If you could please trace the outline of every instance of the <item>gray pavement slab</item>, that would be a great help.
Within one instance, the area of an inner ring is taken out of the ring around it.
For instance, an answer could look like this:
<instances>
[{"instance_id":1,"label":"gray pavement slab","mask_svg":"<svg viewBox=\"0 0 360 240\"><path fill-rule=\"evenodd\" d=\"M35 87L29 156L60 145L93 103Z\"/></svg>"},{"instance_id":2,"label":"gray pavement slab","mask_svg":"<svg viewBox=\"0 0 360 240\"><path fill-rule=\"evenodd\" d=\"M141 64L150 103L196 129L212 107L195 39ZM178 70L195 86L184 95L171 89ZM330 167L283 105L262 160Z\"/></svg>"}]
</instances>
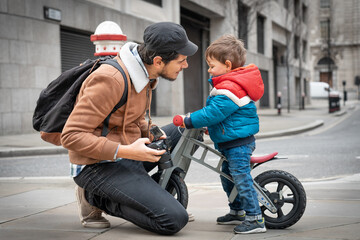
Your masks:
<instances>
[{"instance_id":1,"label":"gray pavement slab","mask_svg":"<svg viewBox=\"0 0 360 240\"><path fill-rule=\"evenodd\" d=\"M2 213L0 217L0 222L6 222L15 219L20 218L38 213L53 208L57 207L63 204L68 204L74 201L73 192L75 192L71 189L60 188L56 189L38 189L31 191L21 193L1 198L0 201L0 208ZM47 196L45 197L37 197L39 196ZM25 198L28 201L24 201Z\"/></svg>"},{"instance_id":2,"label":"gray pavement slab","mask_svg":"<svg viewBox=\"0 0 360 240\"><path fill-rule=\"evenodd\" d=\"M188 209L195 217L195 221L187 224L184 229L174 236L160 236L142 229L122 219L106 216L110 220L112 227L108 229L91 229L83 228L79 221L74 192L74 182L69 178L18 178L8 179L0 178L0 206L1 210L0 239L94 239L98 240L113 239L139 239L143 240L152 239L227 239L231 240L242 239L272 239L279 240L286 239L290 240L333 239L360 239L360 174L339 179L313 182L303 182L307 195L307 207L304 215L299 222L287 229L276 230L270 229L264 234L242 235L233 234L233 225L217 225L215 221L218 216L225 214L228 210L226 197L220 184L193 184L188 186L190 195ZM16 191L10 190L13 188L19 189Z\"/></svg>"}]
</instances>

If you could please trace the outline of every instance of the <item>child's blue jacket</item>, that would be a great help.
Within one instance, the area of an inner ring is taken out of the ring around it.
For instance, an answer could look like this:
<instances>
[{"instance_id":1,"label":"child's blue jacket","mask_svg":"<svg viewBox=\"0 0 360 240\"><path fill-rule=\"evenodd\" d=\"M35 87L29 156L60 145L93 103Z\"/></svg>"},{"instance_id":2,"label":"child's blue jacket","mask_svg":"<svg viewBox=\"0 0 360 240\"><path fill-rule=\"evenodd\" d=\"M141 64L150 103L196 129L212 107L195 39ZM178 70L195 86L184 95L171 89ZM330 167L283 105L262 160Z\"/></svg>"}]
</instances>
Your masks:
<instances>
[{"instance_id":1,"label":"child's blue jacket","mask_svg":"<svg viewBox=\"0 0 360 240\"><path fill-rule=\"evenodd\" d=\"M249 137L255 134L259 131L259 120L256 107L254 102L260 99L263 94L264 90L263 82L259 70L254 64L248 66L236 69L226 74L209 79L210 84L214 87L206 101L206 107L192 113L188 119L185 119L186 127L190 127L198 128L207 126L210 137L217 148L217 144L231 141L236 139Z\"/></svg>"}]
</instances>

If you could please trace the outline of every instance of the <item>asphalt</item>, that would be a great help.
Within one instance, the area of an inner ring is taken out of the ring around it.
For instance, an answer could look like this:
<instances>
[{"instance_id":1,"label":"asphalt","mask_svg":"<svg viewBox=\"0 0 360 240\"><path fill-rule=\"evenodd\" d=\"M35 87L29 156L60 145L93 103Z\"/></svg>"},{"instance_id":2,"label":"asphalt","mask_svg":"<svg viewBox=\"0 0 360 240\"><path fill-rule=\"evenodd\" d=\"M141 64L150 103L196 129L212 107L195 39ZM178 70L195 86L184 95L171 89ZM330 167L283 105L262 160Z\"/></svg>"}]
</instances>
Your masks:
<instances>
[{"instance_id":1,"label":"asphalt","mask_svg":"<svg viewBox=\"0 0 360 240\"><path fill-rule=\"evenodd\" d=\"M111 229L93 229L83 228L79 222L74 190L74 183L70 177L22 177L10 178L0 177L0 239L26 239L30 240L41 239L93 239L97 240L114 239L218 239L263 239L282 240L355 239L360 240L360 173L336 179L326 180L315 180L303 183L307 196L307 208L302 218L294 225L286 229L278 230L270 229L264 234L241 235L233 233L233 225L217 225L215 219L228 211L226 198L220 184L188 184L189 196L189 204L188 209L195 217L195 221L187 224L183 230L173 236L160 236L141 229L129 222L122 219L106 216L111 222ZM289 113L286 109L282 109L280 116L276 109L259 110L260 124L260 132L256 135L257 139L298 134L314 129L321 131L341 122L344 117L360 105L359 101L348 101L345 106L341 105L341 111L329 114L326 100L313 100L311 105L306 105L305 110L291 109ZM2 158L34 155L67 153L62 147L55 147L41 140L37 132L29 134L4 136L0 136L0 164ZM171 117L154 117L153 122L161 126L171 122ZM212 143L207 137L206 142Z\"/></svg>"}]
</instances>

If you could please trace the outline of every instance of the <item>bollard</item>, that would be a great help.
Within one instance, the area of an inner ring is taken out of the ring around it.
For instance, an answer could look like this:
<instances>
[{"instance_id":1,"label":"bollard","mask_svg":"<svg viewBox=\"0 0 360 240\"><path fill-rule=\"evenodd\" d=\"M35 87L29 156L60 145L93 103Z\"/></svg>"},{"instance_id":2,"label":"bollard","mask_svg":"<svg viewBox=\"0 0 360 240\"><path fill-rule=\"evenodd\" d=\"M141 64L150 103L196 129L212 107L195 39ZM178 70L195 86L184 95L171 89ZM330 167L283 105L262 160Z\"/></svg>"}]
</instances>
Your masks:
<instances>
[{"instance_id":1,"label":"bollard","mask_svg":"<svg viewBox=\"0 0 360 240\"><path fill-rule=\"evenodd\" d=\"M306 93L302 92L301 103L301 109L304 110L305 108L305 94Z\"/></svg>"},{"instance_id":2,"label":"bollard","mask_svg":"<svg viewBox=\"0 0 360 240\"><path fill-rule=\"evenodd\" d=\"M280 91L277 93L278 101L277 105L278 115L281 115L281 106L282 108L281 103L281 93Z\"/></svg>"}]
</instances>

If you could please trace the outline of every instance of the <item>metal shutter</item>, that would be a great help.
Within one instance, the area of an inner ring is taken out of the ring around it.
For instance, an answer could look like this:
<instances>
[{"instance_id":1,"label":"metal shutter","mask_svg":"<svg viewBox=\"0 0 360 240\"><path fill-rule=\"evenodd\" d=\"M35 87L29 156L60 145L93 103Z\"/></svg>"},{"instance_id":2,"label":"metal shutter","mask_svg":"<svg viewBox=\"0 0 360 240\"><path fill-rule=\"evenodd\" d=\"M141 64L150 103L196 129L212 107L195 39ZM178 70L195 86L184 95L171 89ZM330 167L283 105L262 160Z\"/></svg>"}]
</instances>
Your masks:
<instances>
[{"instance_id":1,"label":"metal shutter","mask_svg":"<svg viewBox=\"0 0 360 240\"><path fill-rule=\"evenodd\" d=\"M95 48L94 44L90 41L90 37L91 33L87 34L87 33L78 32L75 30L64 29L62 28L60 33L61 47L61 58L62 72L72 68L73 67L78 65L88 59L95 59L96 57L94 56Z\"/></svg>"}]
</instances>

